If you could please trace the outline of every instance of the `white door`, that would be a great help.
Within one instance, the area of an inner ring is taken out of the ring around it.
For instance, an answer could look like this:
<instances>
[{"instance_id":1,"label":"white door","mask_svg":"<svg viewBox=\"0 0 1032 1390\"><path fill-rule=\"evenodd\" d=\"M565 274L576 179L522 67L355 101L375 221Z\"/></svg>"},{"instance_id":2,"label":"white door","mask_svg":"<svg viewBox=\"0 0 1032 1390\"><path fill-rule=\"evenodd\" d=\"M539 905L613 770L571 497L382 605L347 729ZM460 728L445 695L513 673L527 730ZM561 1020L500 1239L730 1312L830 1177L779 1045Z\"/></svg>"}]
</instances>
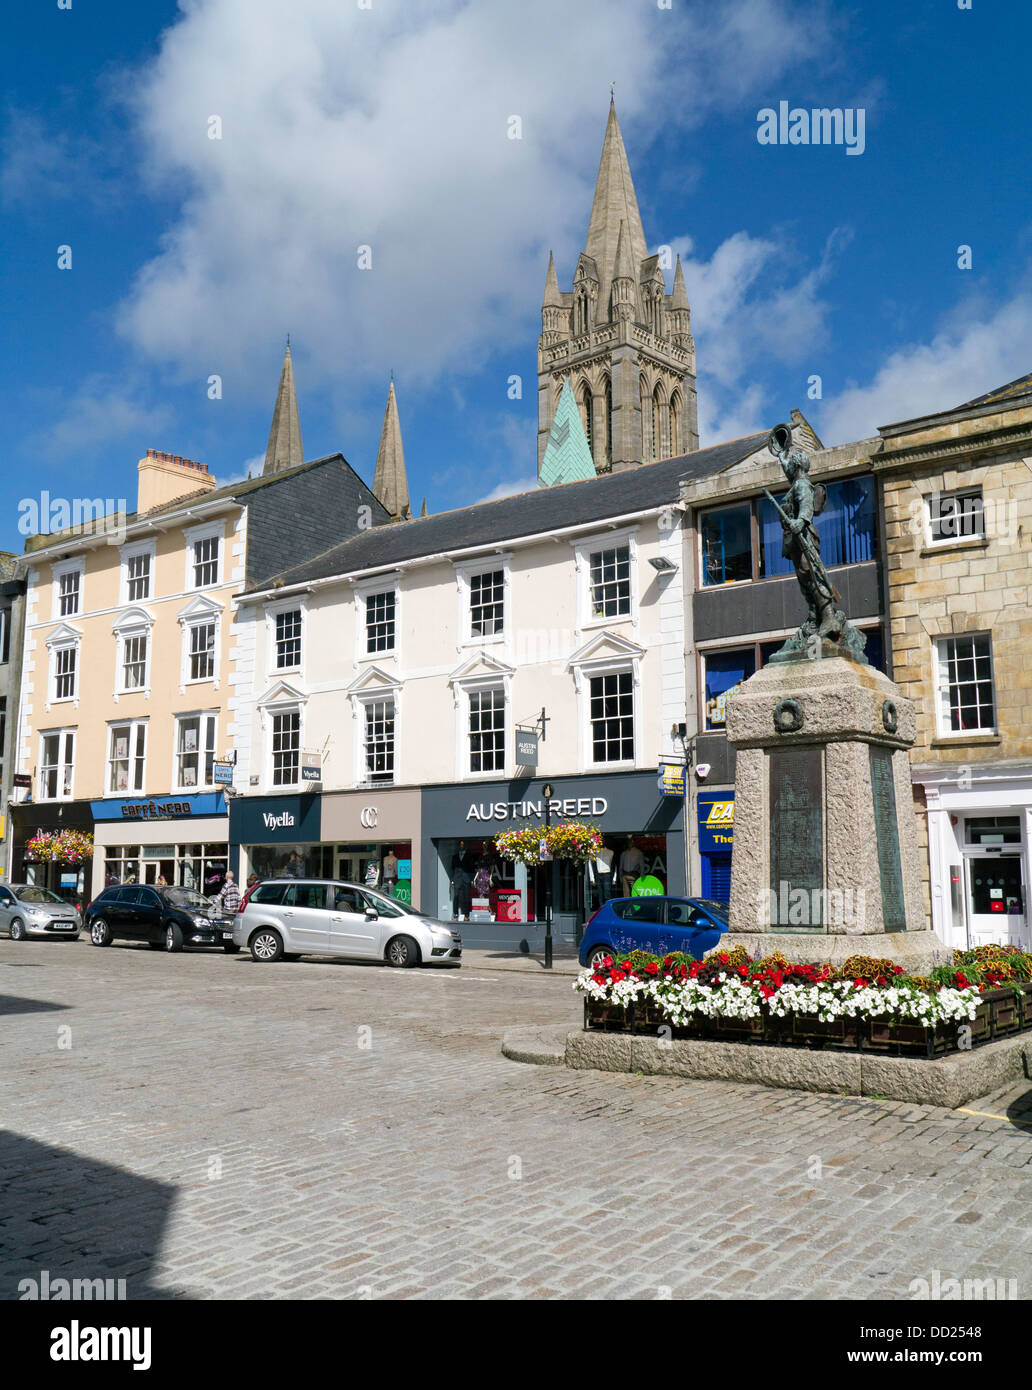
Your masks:
<instances>
[{"instance_id":1,"label":"white door","mask_svg":"<svg viewBox=\"0 0 1032 1390\"><path fill-rule=\"evenodd\" d=\"M1021 855L969 854L966 858L968 920L972 945L995 943L1025 947L1028 938L1026 898Z\"/></svg>"}]
</instances>

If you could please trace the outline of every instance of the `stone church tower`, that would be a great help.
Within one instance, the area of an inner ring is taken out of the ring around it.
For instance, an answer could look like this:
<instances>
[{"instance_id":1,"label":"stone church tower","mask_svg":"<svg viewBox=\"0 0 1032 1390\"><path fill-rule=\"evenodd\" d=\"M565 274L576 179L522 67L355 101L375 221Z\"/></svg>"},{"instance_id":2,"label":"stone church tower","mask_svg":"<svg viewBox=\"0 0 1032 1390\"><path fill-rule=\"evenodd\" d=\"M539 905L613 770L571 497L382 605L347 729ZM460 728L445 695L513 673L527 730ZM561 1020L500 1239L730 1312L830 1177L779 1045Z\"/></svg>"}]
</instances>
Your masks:
<instances>
[{"instance_id":1,"label":"stone church tower","mask_svg":"<svg viewBox=\"0 0 1032 1390\"><path fill-rule=\"evenodd\" d=\"M598 472L687 453L699 447L694 343L690 331L690 311L683 274L678 257L671 294L667 294L658 255L649 256L620 127L611 101L585 248L575 269L572 291L560 291L551 252L547 271L538 354L538 466L540 470L563 384L570 380Z\"/></svg>"}]
</instances>

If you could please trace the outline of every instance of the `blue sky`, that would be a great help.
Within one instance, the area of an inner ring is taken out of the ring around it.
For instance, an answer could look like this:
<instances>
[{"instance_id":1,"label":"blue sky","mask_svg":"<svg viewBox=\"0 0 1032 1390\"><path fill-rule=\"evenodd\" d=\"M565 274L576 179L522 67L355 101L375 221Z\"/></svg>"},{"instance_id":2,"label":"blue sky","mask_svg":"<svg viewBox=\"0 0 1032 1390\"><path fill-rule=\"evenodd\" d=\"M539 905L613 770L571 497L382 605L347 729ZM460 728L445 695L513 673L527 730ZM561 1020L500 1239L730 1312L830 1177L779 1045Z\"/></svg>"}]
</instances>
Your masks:
<instances>
[{"instance_id":1,"label":"blue sky","mask_svg":"<svg viewBox=\"0 0 1032 1390\"><path fill-rule=\"evenodd\" d=\"M681 251L692 306L704 445L770 425L798 405L828 444L873 434L878 425L956 403L1032 369L1032 208L1028 197L1027 62L1032 26L1027 5L925 0L814 4L803 0L672 0L668 10L649 0L371 0L366 9L348 0L191 0L185 4L77 1L14 7L7 17L0 137L3 333L0 547L20 550L19 503L40 494L135 498L136 461L149 446L205 461L221 481L244 476L264 452L286 332L291 334L306 457L338 451L370 482L390 371L394 368L413 502L439 510L533 483L536 463L536 346L548 248L567 289L585 235L612 80L649 246ZM857 157L836 146L760 146L756 113L785 99L791 106L864 108L867 146ZM358 246L372 247L372 270L358 270ZM957 247L972 246L972 269L958 269ZM822 377L822 400L807 399L807 379ZM72 247L72 269L57 269L60 245ZM523 378L522 400L506 394L513 373ZM222 377L222 399L208 399L210 375ZM521 119L523 139L508 139L510 116Z\"/></svg>"}]
</instances>

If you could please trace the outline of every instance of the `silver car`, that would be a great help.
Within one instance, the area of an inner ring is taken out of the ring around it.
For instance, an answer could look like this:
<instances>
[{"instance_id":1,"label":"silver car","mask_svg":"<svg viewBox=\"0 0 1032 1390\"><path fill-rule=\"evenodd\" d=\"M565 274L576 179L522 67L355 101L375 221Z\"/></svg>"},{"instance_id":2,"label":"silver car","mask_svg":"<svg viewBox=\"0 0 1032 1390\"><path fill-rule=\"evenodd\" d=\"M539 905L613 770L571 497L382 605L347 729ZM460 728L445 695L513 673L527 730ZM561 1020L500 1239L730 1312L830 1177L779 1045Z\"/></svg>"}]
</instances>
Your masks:
<instances>
[{"instance_id":1,"label":"silver car","mask_svg":"<svg viewBox=\"0 0 1032 1390\"><path fill-rule=\"evenodd\" d=\"M51 891L36 885L14 885L0 884L0 932L5 932L13 940L21 941L33 936L77 940L82 925L81 918L74 904L67 902Z\"/></svg>"},{"instance_id":2,"label":"silver car","mask_svg":"<svg viewBox=\"0 0 1032 1390\"><path fill-rule=\"evenodd\" d=\"M235 945L249 948L253 959L261 964L306 954L380 961L395 967L461 964L461 937L451 924L430 917L405 904L367 887L339 881L307 879L275 879L261 882L251 891L246 906L236 916L232 937Z\"/></svg>"}]
</instances>

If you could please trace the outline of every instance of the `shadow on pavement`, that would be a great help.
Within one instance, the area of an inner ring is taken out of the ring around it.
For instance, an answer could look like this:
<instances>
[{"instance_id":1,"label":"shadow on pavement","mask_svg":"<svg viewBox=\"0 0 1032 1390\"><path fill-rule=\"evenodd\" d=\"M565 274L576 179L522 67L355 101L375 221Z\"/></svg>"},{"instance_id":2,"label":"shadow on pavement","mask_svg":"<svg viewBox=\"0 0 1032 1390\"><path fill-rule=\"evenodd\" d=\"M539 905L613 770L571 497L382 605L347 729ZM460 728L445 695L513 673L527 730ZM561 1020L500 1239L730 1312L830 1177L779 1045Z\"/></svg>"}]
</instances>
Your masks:
<instances>
[{"instance_id":1,"label":"shadow on pavement","mask_svg":"<svg viewBox=\"0 0 1032 1390\"><path fill-rule=\"evenodd\" d=\"M7 995L0 995L0 1016L49 1011L63 1011L73 1007L70 1005Z\"/></svg>"},{"instance_id":2,"label":"shadow on pavement","mask_svg":"<svg viewBox=\"0 0 1032 1390\"><path fill-rule=\"evenodd\" d=\"M0 1131L0 1301L78 1296L79 1300L121 1296L118 1281L123 1279L125 1299L163 1299L187 1296L153 1285L151 1272L160 1248L177 1188L7 1131ZM70 1281L68 1290L54 1281Z\"/></svg>"}]
</instances>

